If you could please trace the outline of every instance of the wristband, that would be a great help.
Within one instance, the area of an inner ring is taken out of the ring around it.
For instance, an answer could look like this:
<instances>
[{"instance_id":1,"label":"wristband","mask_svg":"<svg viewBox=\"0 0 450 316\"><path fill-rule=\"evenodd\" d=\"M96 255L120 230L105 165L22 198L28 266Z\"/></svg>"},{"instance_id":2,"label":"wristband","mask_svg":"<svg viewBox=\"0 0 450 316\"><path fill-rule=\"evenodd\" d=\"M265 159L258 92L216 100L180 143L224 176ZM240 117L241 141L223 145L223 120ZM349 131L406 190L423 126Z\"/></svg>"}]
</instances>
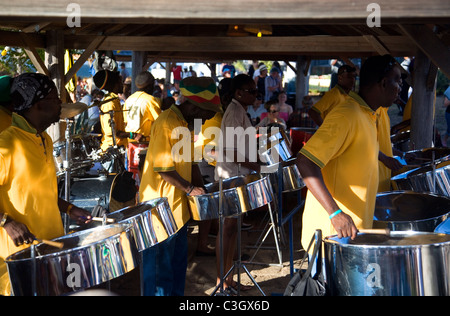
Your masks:
<instances>
[{"instance_id":1,"label":"wristband","mask_svg":"<svg viewBox=\"0 0 450 316\"><path fill-rule=\"evenodd\" d=\"M340 209L336 211L329 216L329 219L331 219L343 211Z\"/></svg>"},{"instance_id":2,"label":"wristband","mask_svg":"<svg viewBox=\"0 0 450 316\"><path fill-rule=\"evenodd\" d=\"M70 217L70 213L71 209L75 206L72 204L71 204L67 207L66 211L66 215L67 213Z\"/></svg>"},{"instance_id":3,"label":"wristband","mask_svg":"<svg viewBox=\"0 0 450 316\"><path fill-rule=\"evenodd\" d=\"M130 136L130 139L133 139L133 135L134 137L133 132L129 132Z\"/></svg>"}]
</instances>

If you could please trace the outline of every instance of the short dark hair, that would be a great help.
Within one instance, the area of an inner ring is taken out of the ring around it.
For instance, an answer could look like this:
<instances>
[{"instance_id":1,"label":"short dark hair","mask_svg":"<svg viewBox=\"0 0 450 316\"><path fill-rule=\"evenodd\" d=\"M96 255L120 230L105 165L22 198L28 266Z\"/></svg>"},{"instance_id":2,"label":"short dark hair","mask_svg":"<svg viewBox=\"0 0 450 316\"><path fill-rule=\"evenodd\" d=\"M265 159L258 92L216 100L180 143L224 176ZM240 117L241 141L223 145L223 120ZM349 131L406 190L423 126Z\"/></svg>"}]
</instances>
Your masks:
<instances>
[{"instance_id":1,"label":"short dark hair","mask_svg":"<svg viewBox=\"0 0 450 316\"><path fill-rule=\"evenodd\" d=\"M231 84L231 88L230 90L233 96L234 96L235 93L237 89L241 89L246 85L253 83L254 83L253 79L249 76L245 74L240 74L232 78Z\"/></svg>"},{"instance_id":2,"label":"short dark hair","mask_svg":"<svg viewBox=\"0 0 450 316\"><path fill-rule=\"evenodd\" d=\"M390 55L387 54L382 56L373 56L368 58L364 63L361 68L360 75L360 87L367 87L377 83L381 81L389 72L389 71L393 69L397 63L395 59Z\"/></svg>"}]
</instances>

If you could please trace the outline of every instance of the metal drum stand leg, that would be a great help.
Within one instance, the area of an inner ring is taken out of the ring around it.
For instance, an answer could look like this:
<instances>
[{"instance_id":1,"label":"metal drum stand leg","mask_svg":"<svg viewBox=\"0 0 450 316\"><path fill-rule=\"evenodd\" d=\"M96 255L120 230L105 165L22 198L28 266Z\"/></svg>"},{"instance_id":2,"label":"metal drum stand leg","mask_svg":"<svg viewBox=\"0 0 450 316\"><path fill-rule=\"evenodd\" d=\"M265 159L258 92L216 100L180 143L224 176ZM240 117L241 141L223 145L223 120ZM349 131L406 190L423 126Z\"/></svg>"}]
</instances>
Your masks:
<instances>
[{"instance_id":1,"label":"metal drum stand leg","mask_svg":"<svg viewBox=\"0 0 450 316\"><path fill-rule=\"evenodd\" d=\"M224 223L223 208L223 180L221 177L219 180L219 237L219 249L220 271L220 281L213 291L211 296L217 295L215 296L225 296L226 294L223 287L224 279L230 274L224 275L223 248L223 227ZM220 289L219 293L216 292Z\"/></svg>"},{"instance_id":2,"label":"metal drum stand leg","mask_svg":"<svg viewBox=\"0 0 450 316\"><path fill-rule=\"evenodd\" d=\"M72 158L71 155L71 138L70 131L74 121L70 119L66 119L66 128L65 132L66 144L66 160L62 163L65 170L65 200L70 203L70 196L71 190L70 186L71 176L71 162ZM70 218L68 214L64 214L64 229L66 234L69 232Z\"/></svg>"}]
</instances>

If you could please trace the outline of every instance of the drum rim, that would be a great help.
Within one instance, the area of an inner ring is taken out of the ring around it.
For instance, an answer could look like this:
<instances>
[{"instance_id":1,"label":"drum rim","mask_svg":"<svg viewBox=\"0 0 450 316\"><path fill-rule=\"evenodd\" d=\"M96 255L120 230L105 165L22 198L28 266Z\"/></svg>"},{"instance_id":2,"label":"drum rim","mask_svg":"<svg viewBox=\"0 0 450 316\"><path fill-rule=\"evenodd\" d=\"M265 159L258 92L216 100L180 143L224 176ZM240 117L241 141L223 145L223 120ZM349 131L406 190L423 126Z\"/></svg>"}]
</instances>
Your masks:
<instances>
[{"instance_id":1,"label":"drum rim","mask_svg":"<svg viewBox=\"0 0 450 316\"><path fill-rule=\"evenodd\" d=\"M69 252L73 252L78 251L82 249L94 246L102 242L107 241L111 239L115 239L125 232L128 233L130 232L132 226L127 223L115 223L117 224L112 224L100 226L84 230L70 234L65 235L51 240L54 241L59 241L64 240L67 236L67 238L79 235L84 234L93 230L97 230L104 229L102 230L110 229L113 227L123 227L123 230L113 235L109 236L97 241L83 246L79 246L72 248L55 252L50 254L38 255L34 258L41 260L45 258L52 258L64 255ZM18 255L26 251L30 251L30 246L15 253L10 255L5 259L5 263L17 263L32 260L32 258L12 259L11 257Z\"/></svg>"}]
</instances>

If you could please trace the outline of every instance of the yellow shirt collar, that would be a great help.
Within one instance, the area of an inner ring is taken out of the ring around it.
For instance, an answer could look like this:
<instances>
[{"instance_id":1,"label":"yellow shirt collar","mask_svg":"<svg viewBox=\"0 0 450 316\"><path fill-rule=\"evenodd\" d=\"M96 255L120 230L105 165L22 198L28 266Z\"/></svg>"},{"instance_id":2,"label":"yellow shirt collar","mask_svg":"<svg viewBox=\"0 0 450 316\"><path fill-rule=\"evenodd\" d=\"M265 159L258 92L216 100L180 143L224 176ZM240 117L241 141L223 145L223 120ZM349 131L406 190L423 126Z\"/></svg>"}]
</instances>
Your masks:
<instances>
[{"instance_id":1,"label":"yellow shirt collar","mask_svg":"<svg viewBox=\"0 0 450 316\"><path fill-rule=\"evenodd\" d=\"M349 96L353 98L355 100L364 108L365 108L374 114L375 114L375 111L362 99L360 95L351 91L349 94Z\"/></svg>"},{"instance_id":2,"label":"yellow shirt collar","mask_svg":"<svg viewBox=\"0 0 450 316\"><path fill-rule=\"evenodd\" d=\"M19 128L25 131L33 134L37 134L37 130L29 124L29 122L23 117L16 113L12 113L12 126L18 127Z\"/></svg>"},{"instance_id":3,"label":"yellow shirt collar","mask_svg":"<svg viewBox=\"0 0 450 316\"><path fill-rule=\"evenodd\" d=\"M176 105L172 105L170 108L170 110L174 111L180 119L181 119L186 122L187 122L179 109Z\"/></svg>"}]
</instances>

